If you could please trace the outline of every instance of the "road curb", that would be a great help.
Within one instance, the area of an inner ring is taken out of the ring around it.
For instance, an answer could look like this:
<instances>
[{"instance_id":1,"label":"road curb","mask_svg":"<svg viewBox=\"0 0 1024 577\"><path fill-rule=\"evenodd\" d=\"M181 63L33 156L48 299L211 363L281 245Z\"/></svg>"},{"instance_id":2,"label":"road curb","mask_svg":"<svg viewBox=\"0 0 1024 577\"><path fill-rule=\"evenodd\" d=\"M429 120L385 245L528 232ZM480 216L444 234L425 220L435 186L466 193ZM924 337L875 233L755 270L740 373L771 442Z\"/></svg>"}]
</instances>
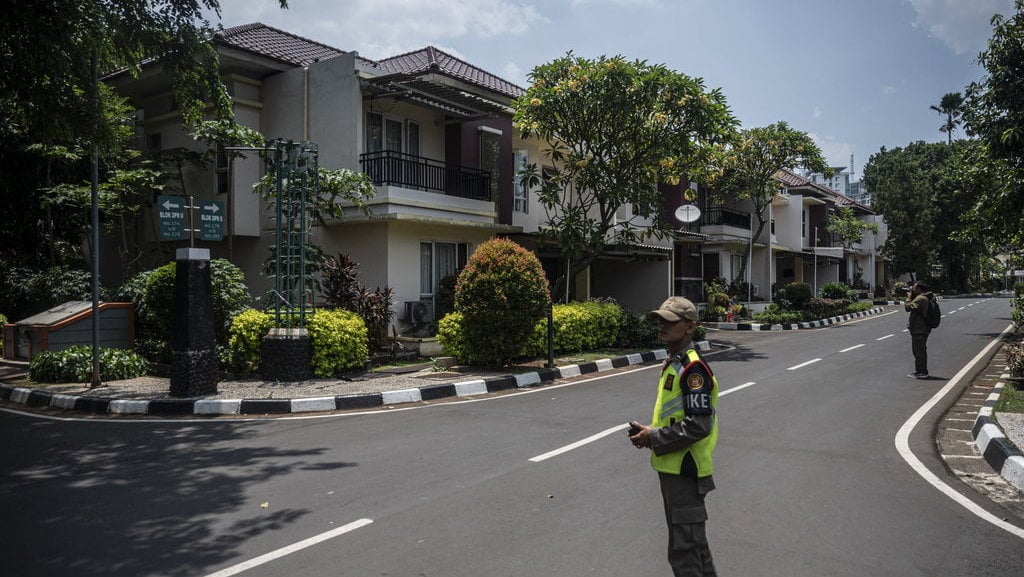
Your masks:
<instances>
[{"instance_id":1,"label":"road curb","mask_svg":"<svg viewBox=\"0 0 1024 577\"><path fill-rule=\"evenodd\" d=\"M725 322L709 323L702 323L709 328L716 328L720 330L753 331L770 331L812 329L840 323L861 317L882 313L886 310L878 306L867 310L828 318L815 321L787 324L741 323L729 323Z\"/></svg>"},{"instance_id":2,"label":"road curb","mask_svg":"<svg viewBox=\"0 0 1024 577\"><path fill-rule=\"evenodd\" d=\"M0 400L35 408L48 408L99 414L167 416L210 416L237 415L254 416L342 411L375 408L434 400L451 397L467 397L515 389L536 387L557 379L574 377L629 366L663 360L668 357L664 348L625 356L551 368L546 368L531 372L440 384L433 384L410 389L320 397L287 399L174 399L132 400L66 395L4 384L0 384Z\"/></svg>"},{"instance_id":3,"label":"road curb","mask_svg":"<svg viewBox=\"0 0 1024 577\"><path fill-rule=\"evenodd\" d=\"M1024 455L1018 447L1006 436L993 417L993 409L999 399L1002 390L1009 375L1003 374L1000 381L995 384L992 392L983 404L975 420L972 430L972 437L977 448L984 458L986 462L1008 482L1020 491L1024 491Z\"/></svg>"}]
</instances>

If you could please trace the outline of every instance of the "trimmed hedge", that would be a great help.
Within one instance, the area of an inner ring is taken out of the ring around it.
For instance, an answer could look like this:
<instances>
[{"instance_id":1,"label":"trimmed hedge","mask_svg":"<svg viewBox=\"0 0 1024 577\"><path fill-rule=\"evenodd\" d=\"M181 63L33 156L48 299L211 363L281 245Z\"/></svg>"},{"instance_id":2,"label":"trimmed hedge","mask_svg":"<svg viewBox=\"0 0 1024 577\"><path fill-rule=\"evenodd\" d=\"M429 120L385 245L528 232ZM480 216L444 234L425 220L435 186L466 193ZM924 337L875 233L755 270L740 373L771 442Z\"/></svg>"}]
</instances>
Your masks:
<instances>
[{"instance_id":1,"label":"trimmed hedge","mask_svg":"<svg viewBox=\"0 0 1024 577\"><path fill-rule=\"evenodd\" d=\"M233 371L245 374L258 372L261 362L261 347L262 339L273 326L273 318L267 313L253 309L248 309L232 319L229 331L229 338L226 350L224 363Z\"/></svg>"},{"instance_id":2,"label":"trimmed hedge","mask_svg":"<svg viewBox=\"0 0 1024 577\"><path fill-rule=\"evenodd\" d=\"M89 382L92 378L92 346L76 345L57 352L41 351L33 357L29 369L30 380L43 383ZM149 369L149 363L134 351L100 347L100 373L102 380L123 380L145 375Z\"/></svg>"}]
</instances>

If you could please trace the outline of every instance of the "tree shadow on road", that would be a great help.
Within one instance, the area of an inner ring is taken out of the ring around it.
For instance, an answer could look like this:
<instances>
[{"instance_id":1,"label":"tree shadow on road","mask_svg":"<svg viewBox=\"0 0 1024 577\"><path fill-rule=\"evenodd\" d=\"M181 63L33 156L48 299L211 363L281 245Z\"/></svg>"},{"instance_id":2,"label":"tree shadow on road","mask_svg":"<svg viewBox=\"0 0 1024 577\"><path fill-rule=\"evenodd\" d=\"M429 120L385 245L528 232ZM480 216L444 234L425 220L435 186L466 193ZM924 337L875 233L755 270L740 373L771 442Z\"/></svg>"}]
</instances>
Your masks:
<instances>
[{"instance_id":1,"label":"tree shadow on road","mask_svg":"<svg viewBox=\"0 0 1024 577\"><path fill-rule=\"evenodd\" d=\"M333 447L284 449L260 442L261 424L203 422L191 424L87 423L58 423L0 414L0 429L5 435L0 464L0 491L5 497L5 518L0 531L0 552L5 574L22 576L47 575L103 576L122 575L200 576L236 557L242 544L263 532L284 529L312 511L300 508L261 507L259 497L252 497L248 488L300 470L328 471L354 467L356 463L323 461ZM227 526L223 520L229 517L236 519Z\"/></svg>"}]
</instances>

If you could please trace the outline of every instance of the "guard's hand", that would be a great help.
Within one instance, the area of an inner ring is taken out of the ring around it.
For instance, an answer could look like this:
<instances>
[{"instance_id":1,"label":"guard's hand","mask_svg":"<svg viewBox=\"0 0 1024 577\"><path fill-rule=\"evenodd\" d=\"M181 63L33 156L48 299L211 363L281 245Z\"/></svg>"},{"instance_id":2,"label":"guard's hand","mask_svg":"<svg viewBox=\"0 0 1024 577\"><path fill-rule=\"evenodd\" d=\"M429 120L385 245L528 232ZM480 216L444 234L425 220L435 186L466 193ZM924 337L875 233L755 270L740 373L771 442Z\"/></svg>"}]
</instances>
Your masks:
<instances>
[{"instance_id":1,"label":"guard's hand","mask_svg":"<svg viewBox=\"0 0 1024 577\"><path fill-rule=\"evenodd\" d=\"M635 447L639 449L645 448L649 448L651 443L650 437L652 428L634 421L629 424L635 428L640 430L633 435L629 436L630 440Z\"/></svg>"}]
</instances>

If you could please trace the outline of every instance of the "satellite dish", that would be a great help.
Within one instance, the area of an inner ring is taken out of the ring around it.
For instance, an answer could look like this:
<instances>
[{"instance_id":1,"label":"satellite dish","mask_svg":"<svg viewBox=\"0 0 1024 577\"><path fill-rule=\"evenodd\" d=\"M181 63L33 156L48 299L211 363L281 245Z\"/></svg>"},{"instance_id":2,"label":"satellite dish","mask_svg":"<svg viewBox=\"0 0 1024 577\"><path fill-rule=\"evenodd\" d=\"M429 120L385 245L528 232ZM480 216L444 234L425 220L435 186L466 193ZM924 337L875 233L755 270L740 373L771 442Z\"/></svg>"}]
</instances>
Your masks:
<instances>
[{"instance_id":1,"label":"satellite dish","mask_svg":"<svg viewBox=\"0 0 1024 577\"><path fill-rule=\"evenodd\" d=\"M700 218L701 213L699 209L696 205L688 204L679 206L675 211L674 215L677 220L684 223L690 223L695 221Z\"/></svg>"}]
</instances>

